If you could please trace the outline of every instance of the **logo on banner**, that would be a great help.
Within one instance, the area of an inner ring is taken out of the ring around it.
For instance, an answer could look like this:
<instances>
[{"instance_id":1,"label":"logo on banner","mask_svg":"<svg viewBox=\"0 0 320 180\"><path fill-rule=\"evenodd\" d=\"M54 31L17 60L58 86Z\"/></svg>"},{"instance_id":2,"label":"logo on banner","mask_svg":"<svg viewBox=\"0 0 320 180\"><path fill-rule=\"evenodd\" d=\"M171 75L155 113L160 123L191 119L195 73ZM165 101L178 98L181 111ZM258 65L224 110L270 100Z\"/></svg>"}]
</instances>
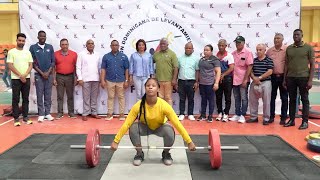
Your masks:
<instances>
[{"instance_id":1,"label":"logo on banner","mask_svg":"<svg viewBox=\"0 0 320 180\"><path fill-rule=\"evenodd\" d=\"M185 28L184 28L177 22L167 18L163 17L151 17L153 18L148 18L140 21L134 24L127 32L122 39L120 43L121 44L120 49L121 52L128 51L135 51L137 39L143 39L147 42L147 47L150 47L149 51L152 55L156 51L160 50L159 42L163 37L167 38L170 46L179 45L187 43L192 41L191 38ZM154 29L155 32L149 33L141 33L144 29L149 30ZM160 28L154 28L154 23L157 23ZM194 26L192 23L192 29Z\"/></svg>"}]
</instances>

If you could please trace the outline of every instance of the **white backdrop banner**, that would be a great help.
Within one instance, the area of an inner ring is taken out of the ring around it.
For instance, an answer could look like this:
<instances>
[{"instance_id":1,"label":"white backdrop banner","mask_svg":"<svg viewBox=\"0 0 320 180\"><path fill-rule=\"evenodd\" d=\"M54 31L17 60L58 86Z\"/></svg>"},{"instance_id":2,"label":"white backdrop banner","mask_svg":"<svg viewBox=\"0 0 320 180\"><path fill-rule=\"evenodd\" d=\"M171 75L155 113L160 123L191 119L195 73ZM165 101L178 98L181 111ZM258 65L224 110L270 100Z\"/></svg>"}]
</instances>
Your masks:
<instances>
[{"instance_id":1,"label":"white backdrop banner","mask_svg":"<svg viewBox=\"0 0 320 180\"><path fill-rule=\"evenodd\" d=\"M158 49L159 40L163 37L167 37L170 43L169 47L180 57L184 52L184 45L188 42L193 42L196 54L201 55L203 48L206 44L213 44L216 53L218 39L225 38L228 42L228 51L232 52L235 48L233 41L237 35L246 37L246 47L251 49L255 54L255 46L259 43L264 43L270 48L273 44L274 34L278 32L284 34L284 42L289 45L292 41L292 33L294 29L299 28L300 16L300 0L231 0L221 1L199 0L126 0L111 1L59 0L54 1L42 0L19 0L20 23L21 31L27 35L27 43L25 49L37 42L37 33L40 29L47 33L47 42L53 45L55 50L59 50L59 42L63 37L68 39L72 50L79 52L85 49L85 43L89 38L95 41L95 50L103 54L110 52L110 42L114 39L119 41L122 52L129 56L135 51L135 42L141 38L147 41L148 52ZM98 113L103 114L107 113L107 95L104 89L100 89ZM82 113L82 96L81 87L76 86L75 91L75 107L76 113ZM126 113L136 101L134 88L129 88L126 93ZM37 113L35 86L32 82L30 97L30 112ZM57 111L56 92L54 87L52 97L52 113ZM199 113L200 105L200 97L198 91L195 97L195 113ZM179 98L177 93L173 93L174 108L178 113ZM119 112L117 100L115 106L115 113ZM67 109L66 103L64 109ZM276 111L279 112L279 106Z\"/></svg>"}]
</instances>

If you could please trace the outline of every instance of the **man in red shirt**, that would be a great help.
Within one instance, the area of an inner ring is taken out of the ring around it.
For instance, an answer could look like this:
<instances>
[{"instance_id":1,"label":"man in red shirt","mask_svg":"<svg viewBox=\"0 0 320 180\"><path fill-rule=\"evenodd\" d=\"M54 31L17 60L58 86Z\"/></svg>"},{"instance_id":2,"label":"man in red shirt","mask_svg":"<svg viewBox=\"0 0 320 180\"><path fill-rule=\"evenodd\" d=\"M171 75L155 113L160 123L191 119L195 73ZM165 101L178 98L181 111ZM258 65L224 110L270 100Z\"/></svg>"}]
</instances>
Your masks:
<instances>
[{"instance_id":1,"label":"man in red shirt","mask_svg":"<svg viewBox=\"0 0 320 180\"><path fill-rule=\"evenodd\" d=\"M60 45L61 49L55 52L54 54L56 62L55 64L54 75L54 85L56 86L57 90L58 113L56 119L59 119L63 117L63 105L64 93L66 90L67 98L68 110L68 114L70 118L76 118L75 114L74 113L74 87L76 83L75 73L76 71L75 66L76 68L77 55L78 54L73 51L69 50L69 44L67 39L61 39L60 41Z\"/></svg>"}]
</instances>

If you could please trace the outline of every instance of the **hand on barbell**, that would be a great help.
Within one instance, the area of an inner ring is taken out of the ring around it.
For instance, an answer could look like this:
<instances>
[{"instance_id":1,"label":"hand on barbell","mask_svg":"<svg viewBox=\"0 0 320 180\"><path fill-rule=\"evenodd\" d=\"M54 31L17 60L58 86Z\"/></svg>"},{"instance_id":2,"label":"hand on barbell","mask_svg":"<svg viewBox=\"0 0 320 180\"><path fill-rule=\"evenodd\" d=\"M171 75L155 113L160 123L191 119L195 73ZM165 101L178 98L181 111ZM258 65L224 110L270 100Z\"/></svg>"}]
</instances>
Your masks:
<instances>
[{"instance_id":1,"label":"hand on barbell","mask_svg":"<svg viewBox=\"0 0 320 180\"><path fill-rule=\"evenodd\" d=\"M111 150L116 151L118 148L118 143L117 143L113 141L111 145Z\"/></svg>"},{"instance_id":2,"label":"hand on barbell","mask_svg":"<svg viewBox=\"0 0 320 180\"><path fill-rule=\"evenodd\" d=\"M192 142L191 141L188 145L188 149L191 151L195 151L196 149L196 147L194 143Z\"/></svg>"}]
</instances>

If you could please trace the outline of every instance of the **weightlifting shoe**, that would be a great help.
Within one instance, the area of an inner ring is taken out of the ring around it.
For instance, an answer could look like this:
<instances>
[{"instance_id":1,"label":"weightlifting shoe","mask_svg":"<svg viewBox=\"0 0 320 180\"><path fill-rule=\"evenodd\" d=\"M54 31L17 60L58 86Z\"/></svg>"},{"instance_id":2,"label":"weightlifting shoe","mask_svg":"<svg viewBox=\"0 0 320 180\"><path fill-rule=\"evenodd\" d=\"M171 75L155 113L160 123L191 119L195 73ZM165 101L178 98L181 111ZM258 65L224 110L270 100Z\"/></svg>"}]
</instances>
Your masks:
<instances>
[{"instance_id":1,"label":"weightlifting shoe","mask_svg":"<svg viewBox=\"0 0 320 180\"><path fill-rule=\"evenodd\" d=\"M170 153L166 151L163 151L162 154L162 160L164 164L168 166L172 165L173 160Z\"/></svg>"},{"instance_id":2,"label":"weightlifting shoe","mask_svg":"<svg viewBox=\"0 0 320 180\"><path fill-rule=\"evenodd\" d=\"M295 120L290 119L287 123L284 124L284 128L285 127L295 126Z\"/></svg>"},{"instance_id":3,"label":"weightlifting shoe","mask_svg":"<svg viewBox=\"0 0 320 180\"><path fill-rule=\"evenodd\" d=\"M141 164L144 160L144 155L143 151L140 153L137 152L134 158L133 163L134 166L140 166Z\"/></svg>"}]
</instances>

